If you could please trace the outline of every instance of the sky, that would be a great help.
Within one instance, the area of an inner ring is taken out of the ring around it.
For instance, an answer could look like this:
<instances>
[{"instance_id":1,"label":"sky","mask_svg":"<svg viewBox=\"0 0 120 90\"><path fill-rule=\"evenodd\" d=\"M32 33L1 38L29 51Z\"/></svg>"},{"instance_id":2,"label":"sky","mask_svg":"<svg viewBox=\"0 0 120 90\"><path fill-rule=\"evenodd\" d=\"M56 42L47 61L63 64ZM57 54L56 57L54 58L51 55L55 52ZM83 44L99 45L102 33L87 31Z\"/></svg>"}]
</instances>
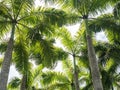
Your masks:
<instances>
[{"instance_id":1,"label":"sky","mask_svg":"<svg viewBox=\"0 0 120 90\"><path fill-rule=\"evenodd\" d=\"M9 80L10 82L10 79L16 76L20 77L19 73L17 72L13 64L10 68ZM97 32L95 36L96 40L101 41L108 41L106 37L104 32L99 32L98 34ZM79 27L79 24L74 24L76 25L68 26L67 25L67 29L71 32L71 34L74 36L77 31ZM57 71L62 71L61 67L61 63L60 61L55 69ZM43 4L38 1L40 0L36 0L35 4L36 2L36 6L41 5L43 6ZM56 46L63 47L60 42L61 41L57 41L56 44ZM106 12L111 12L112 9L110 9ZM56 7L55 5L54 7Z\"/></svg>"}]
</instances>

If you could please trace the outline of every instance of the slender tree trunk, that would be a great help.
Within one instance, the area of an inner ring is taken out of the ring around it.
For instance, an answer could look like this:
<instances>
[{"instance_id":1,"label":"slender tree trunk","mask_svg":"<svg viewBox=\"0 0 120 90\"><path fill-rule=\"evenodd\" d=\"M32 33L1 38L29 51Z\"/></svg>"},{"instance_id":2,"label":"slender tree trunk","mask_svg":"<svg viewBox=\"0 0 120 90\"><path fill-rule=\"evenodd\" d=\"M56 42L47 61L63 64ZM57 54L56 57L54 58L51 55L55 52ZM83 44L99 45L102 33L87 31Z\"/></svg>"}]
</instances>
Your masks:
<instances>
[{"instance_id":1,"label":"slender tree trunk","mask_svg":"<svg viewBox=\"0 0 120 90\"><path fill-rule=\"evenodd\" d=\"M114 90L113 83L112 85L112 90Z\"/></svg>"},{"instance_id":2,"label":"slender tree trunk","mask_svg":"<svg viewBox=\"0 0 120 90\"><path fill-rule=\"evenodd\" d=\"M11 36L9 41L7 47L4 58L2 65L0 76L0 90L7 90L7 84L9 72L11 61L12 57L12 53L14 41L14 37L15 25L13 25L12 28Z\"/></svg>"},{"instance_id":3,"label":"slender tree trunk","mask_svg":"<svg viewBox=\"0 0 120 90\"><path fill-rule=\"evenodd\" d=\"M96 58L95 51L93 46L92 41L91 33L88 28L88 20L87 19L83 19L85 20L86 29L86 33L87 45L88 51L89 63L91 71L92 77L93 87L94 85L94 90L103 90L102 82L101 81L100 77L100 73L97 60Z\"/></svg>"},{"instance_id":4,"label":"slender tree trunk","mask_svg":"<svg viewBox=\"0 0 120 90\"><path fill-rule=\"evenodd\" d=\"M79 86L78 75L78 70L76 68L76 64L75 55L73 55L73 59L74 67L74 76L75 84L75 88L76 90L80 90Z\"/></svg>"},{"instance_id":5,"label":"slender tree trunk","mask_svg":"<svg viewBox=\"0 0 120 90\"><path fill-rule=\"evenodd\" d=\"M21 84L20 89L21 90L27 90L27 76L25 75L23 75Z\"/></svg>"}]
</instances>

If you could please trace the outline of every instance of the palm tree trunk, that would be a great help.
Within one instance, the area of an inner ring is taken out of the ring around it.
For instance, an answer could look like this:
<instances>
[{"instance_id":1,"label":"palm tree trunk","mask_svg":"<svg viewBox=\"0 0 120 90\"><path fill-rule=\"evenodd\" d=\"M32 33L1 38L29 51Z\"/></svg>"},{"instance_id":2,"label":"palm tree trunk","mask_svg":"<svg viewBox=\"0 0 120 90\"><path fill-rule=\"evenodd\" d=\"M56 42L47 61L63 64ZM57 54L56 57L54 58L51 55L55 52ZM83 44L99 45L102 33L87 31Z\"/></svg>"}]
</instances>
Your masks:
<instances>
[{"instance_id":1,"label":"palm tree trunk","mask_svg":"<svg viewBox=\"0 0 120 90\"><path fill-rule=\"evenodd\" d=\"M14 41L14 35L15 29L15 25L13 25L12 28L11 36L9 41L7 47L4 58L2 65L0 76L0 90L7 90L7 84L9 72L11 61L12 57L12 53Z\"/></svg>"},{"instance_id":2,"label":"palm tree trunk","mask_svg":"<svg viewBox=\"0 0 120 90\"><path fill-rule=\"evenodd\" d=\"M21 84L20 89L21 90L27 90L27 84L26 86L27 81L26 83L27 79L27 76L25 75L23 75Z\"/></svg>"},{"instance_id":3,"label":"palm tree trunk","mask_svg":"<svg viewBox=\"0 0 120 90\"><path fill-rule=\"evenodd\" d=\"M78 69L77 71L76 66L75 55L73 55L73 59L74 67L74 76L75 84L75 88L76 90L80 90L79 86L78 75Z\"/></svg>"},{"instance_id":4,"label":"palm tree trunk","mask_svg":"<svg viewBox=\"0 0 120 90\"><path fill-rule=\"evenodd\" d=\"M113 83L111 87L112 87L112 90L114 90Z\"/></svg>"},{"instance_id":5,"label":"palm tree trunk","mask_svg":"<svg viewBox=\"0 0 120 90\"><path fill-rule=\"evenodd\" d=\"M102 82L101 81L100 77L100 73L97 60L96 58L95 51L93 46L92 41L91 33L88 28L88 20L87 19L83 19L85 20L86 30L86 35L87 43L88 51L89 63L91 71L92 76L92 80L94 88L94 90L103 90Z\"/></svg>"}]
</instances>

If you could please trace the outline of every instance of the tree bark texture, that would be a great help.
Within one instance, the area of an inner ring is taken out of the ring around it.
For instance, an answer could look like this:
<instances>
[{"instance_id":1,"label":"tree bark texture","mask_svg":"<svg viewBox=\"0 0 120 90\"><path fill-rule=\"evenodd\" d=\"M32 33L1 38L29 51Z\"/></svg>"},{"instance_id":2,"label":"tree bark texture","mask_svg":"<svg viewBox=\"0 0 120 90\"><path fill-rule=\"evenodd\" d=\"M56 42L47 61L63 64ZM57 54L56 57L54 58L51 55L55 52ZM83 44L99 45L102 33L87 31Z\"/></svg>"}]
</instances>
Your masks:
<instances>
[{"instance_id":1,"label":"tree bark texture","mask_svg":"<svg viewBox=\"0 0 120 90\"><path fill-rule=\"evenodd\" d=\"M20 89L21 90L27 90L27 76L25 75L23 75L21 84Z\"/></svg>"},{"instance_id":2,"label":"tree bark texture","mask_svg":"<svg viewBox=\"0 0 120 90\"><path fill-rule=\"evenodd\" d=\"M12 56L13 44L13 40L11 37L8 43L7 49L5 53L4 59L2 65L0 76L0 90L7 90L7 84L9 72L11 62Z\"/></svg>"},{"instance_id":3,"label":"tree bark texture","mask_svg":"<svg viewBox=\"0 0 120 90\"><path fill-rule=\"evenodd\" d=\"M15 27L15 23L14 25L13 23L12 28L11 36L8 42L7 48L5 53L4 58L1 69L0 78L0 90L7 90L7 84L9 73L10 67L12 56L13 47L14 43L14 37Z\"/></svg>"},{"instance_id":4,"label":"tree bark texture","mask_svg":"<svg viewBox=\"0 0 120 90\"><path fill-rule=\"evenodd\" d=\"M75 90L80 90L78 78L78 69L77 71L76 66L75 55L73 55L73 59L74 67L74 80L75 86Z\"/></svg>"},{"instance_id":5,"label":"tree bark texture","mask_svg":"<svg viewBox=\"0 0 120 90\"><path fill-rule=\"evenodd\" d=\"M89 63L91 71L92 77L92 79L94 90L103 90L102 82L100 78L100 73L97 60L96 57L95 51L92 43L92 39L90 31L87 30L89 30L88 27L88 22L86 18L85 22L86 26L86 33L87 45L88 51Z\"/></svg>"}]
</instances>

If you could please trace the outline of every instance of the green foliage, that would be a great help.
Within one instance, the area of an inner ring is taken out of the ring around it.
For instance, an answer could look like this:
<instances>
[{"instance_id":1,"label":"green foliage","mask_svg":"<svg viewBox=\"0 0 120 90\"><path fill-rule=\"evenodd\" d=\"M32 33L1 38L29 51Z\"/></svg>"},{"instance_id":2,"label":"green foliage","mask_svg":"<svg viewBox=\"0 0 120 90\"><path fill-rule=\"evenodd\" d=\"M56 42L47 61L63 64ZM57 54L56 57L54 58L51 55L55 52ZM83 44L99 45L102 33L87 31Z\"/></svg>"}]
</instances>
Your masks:
<instances>
[{"instance_id":1,"label":"green foliage","mask_svg":"<svg viewBox=\"0 0 120 90\"><path fill-rule=\"evenodd\" d=\"M114 19L113 15L109 14L105 14L101 16L94 20L91 20L89 24L89 27L91 31L96 32L105 31L105 33L107 37L110 42L110 43L114 43L119 44L120 35L119 32L120 25L118 24L116 19Z\"/></svg>"},{"instance_id":2,"label":"green foliage","mask_svg":"<svg viewBox=\"0 0 120 90\"><path fill-rule=\"evenodd\" d=\"M96 46L95 49L97 53L99 62L102 66L101 65L101 70L102 80L103 86L105 90L112 89L114 86L115 88L115 83L118 83L119 81L118 77L116 80L116 78L117 74L119 77L119 73L118 75L117 70L119 67L120 62L119 61L119 52L120 54L119 50L119 48L120 50L119 45L114 44L104 43L99 42Z\"/></svg>"},{"instance_id":3,"label":"green foliage","mask_svg":"<svg viewBox=\"0 0 120 90\"><path fill-rule=\"evenodd\" d=\"M52 43L50 42L52 41L43 40L41 41L36 43L36 44L37 45L33 46L31 53L32 51L31 55L32 53L32 58L35 59L36 64L41 64L41 63L46 67L53 67L54 66L56 61L58 60L62 60L62 59L67 57L67 53L60 48L54 47ZM37 48L39 49L36 49Z\"/></svg>"},{"instance_id":4,"label":"green foliage","mask_svg":"<svg viewBox=\"0 0 120 90\"><path fill-rule=\"evenodd\" d=\"M104 65L107 61L107 60L111 59L109 58L113 59L116 64L119 65L118 63L120 63L119 61L119 57L120 53L119 51L120 47L119 46L115 44L103 43L99 42L96 46L95 48L99 59L101 61L99 62L104 62Z\"/></svg>"},{"instance_id":5,"label":"green foliage","mask_svg":"<svg viewBox=\"0 0 120 90\"><path fill-rule=\"evenodd\" d=\"M15 77L9 82L8 89L15 89L19 87L21 82L19 78Z\"/></svg>"},{"instance_id":6,"label":"green foliage","mask_svg":"<svg viewBox=\"0 0 120 90\"><path fill-rule=\"evenodd\" d=\"M0 46L0 51L1 53L5 52L7 47L7 43L5 42L3 43L1 43Z\"/></svg>"},{"instance_id":7,"label":"green foliage","mask_svg":"<svg viewBox=\"0 0 120 90\"><path fill-rule=\"evenodd\" d=\"M41 82L43 87L39 90L47 90L45 89L54 90L70 90L73 83L73 74L74 70L73 65L70 60L67 59L69 53L71 55L75 54L77 62L76 66L79 72L79 82L85 82L86 86L81 89L84 90L92 90L93 87L91 78L86 45L85 40L84 42L85 36L85 25L80 22L84 15L89 16L98 14L99 12L103 12L107 7L109 5L108 2L116 4L114 3L120 0L116 0L78 0L49 0L51 2L55 2L60 3L65 10L58 9L52 8L41 7L35 8L33 7L34 3L34 0L5 0L0 2L0 32L1 38L11 30L11 25L15 23L16 27L15 41L14 50L13 61L17 69L22 75L22 76L26 76L27 80L26 84L28 89L35 88L39 88ZM109 14L105 14L95 19L87 18L89 19L88 24L90 31L95 32L105 31L106 35L109 40L109 43L98 43L95 47L99 61L100 65L102 80L105 90L109 90L115 85L120 87L119 83L120 81L120 75L116 73L116 71L120 64L120 37L119 33L120 26L118 22L119 17L120 11L119 13L120 7L119 2L115 5L113 13L115 15ZM43 67L50 67L50 68L55 66L58 60L63 60L64 65L64 73L52 71L42 72ZM81 24L77 36L73 37L71 35L63 26L67 24L68 25L79 22ZM15 77L9 84L8 88L17 88L18 90L20 83L21 85L21 80ZM60 48L54 46L55 41L55 37L59 38L65 47L65 51ZM1 53L5 52L7 46L6 43L0 43L0 51ZM42 65L35 69L32 69L30 59L34 60L36 63L36 65ZM59 30L58 27L62 27ZM54 36L57 34L59 36ZM48 0L44 0L47 2Z\"/></svg>"},{"instance_id":8,"label":"green foliage","mask_svg":"<svg viewBox=\"0 0 120 90\"><path fill-rule=\"evenodd\" d=\"M30 64L28 60L28 54L26 50L25 44L23 42L20 42L16 43L16 44L14 48L15 53L14 56L14 62L16 63L16 67L19 72L24 73L29 70L27 69L29 68L30 70Z\"/></svg>"},{"instance_id":9,"label":"green foliage","mask_svg":"<svg viewBox=\"0 0 120 90\"><path fill-rule=\"evenodd\" d=\"M79 16L76 14L71 14L73 13L70 14L60 10L52 9L51 10L45 11L46 16L45 20L48 22L49 22L54 25L62 26L66 24L70 24L79 22L80 20Z\"/></svg>"},{"instance_id":10,"label":"green foliage","mask_svg":"<svg viewBox=\"0 0 120 90\"><path fill-rule=\"evenodd\" d=\"M79 16L90 15L90 14L94 15L98 14L99 10L101 12L107 8L105 7L109 4L106 4L109 2L105 0L99 1L101 0L56 0L63 5L63 8L67 9L65 8L69 8L66 10L69 10L69 12L73 11L75 13L79 13Z\"/></svg>"},{"instance_id":11,"label":"green foliage","mask_svg":"<svg viewBox=\"0 0 120 90\"><path fill-rule=\"evenodd\" d=\"M80 52L80 48L81 50L80 46L81 48L83 41L82 43L81 36L83 35L79 36L80 35L73 37L72 37L70 32L65 28L60 28L60 32L57 32L58 37L59 35L58 39L60 39L62 44L63 44L65 48L67 53L72 55L75 54L77 56Z\"/></svg>"},{"instance_id":12,"label":"green foliage","mask_svg":"<svg viewBox=\"0 0 120 90\"><path fill-rule=\"evenodd\" d=\"M40 65L38 66L34 69L32 73L32 77L30 78L32 78L32 82L31 87L33 86L38 87L36 86L40 87L38 86L40 83L40 79L42 78L40 78L42 74L42 71L43 67L44 66Z\"/></svg>"},{"instance_id":13,"label":"green foliage","mask_svg":"<svg viewBox=\"0 0 120 90\"><path fill-rule=\"evenodd\" d=\"M0 58L0 68L2 66L3 58Z\"/></svg>"},{"instance_id":14,"label":"green foliage","mask_svg":"<svg viewBox=\"0 0 120 90\"><path fill-rule=\"evenodd\" d=\"M120 2L118 2L115 6L113 12L114 15L116 19L120 19Z\"/></svg>"},{"instance_id":15,"label":"green foliage","mask_svg":"<svg viewBox=\"0 0 120 90\"><path fill-rule=\"evenodd\" d=\"M51 71L48 71L42 74L42 83L46 89L52 90L53 89L58 89L59 90L64 89L69 90L70 86L69 88L70 82L69 80L63 73Z\"/></svg>"}]
</instances>

